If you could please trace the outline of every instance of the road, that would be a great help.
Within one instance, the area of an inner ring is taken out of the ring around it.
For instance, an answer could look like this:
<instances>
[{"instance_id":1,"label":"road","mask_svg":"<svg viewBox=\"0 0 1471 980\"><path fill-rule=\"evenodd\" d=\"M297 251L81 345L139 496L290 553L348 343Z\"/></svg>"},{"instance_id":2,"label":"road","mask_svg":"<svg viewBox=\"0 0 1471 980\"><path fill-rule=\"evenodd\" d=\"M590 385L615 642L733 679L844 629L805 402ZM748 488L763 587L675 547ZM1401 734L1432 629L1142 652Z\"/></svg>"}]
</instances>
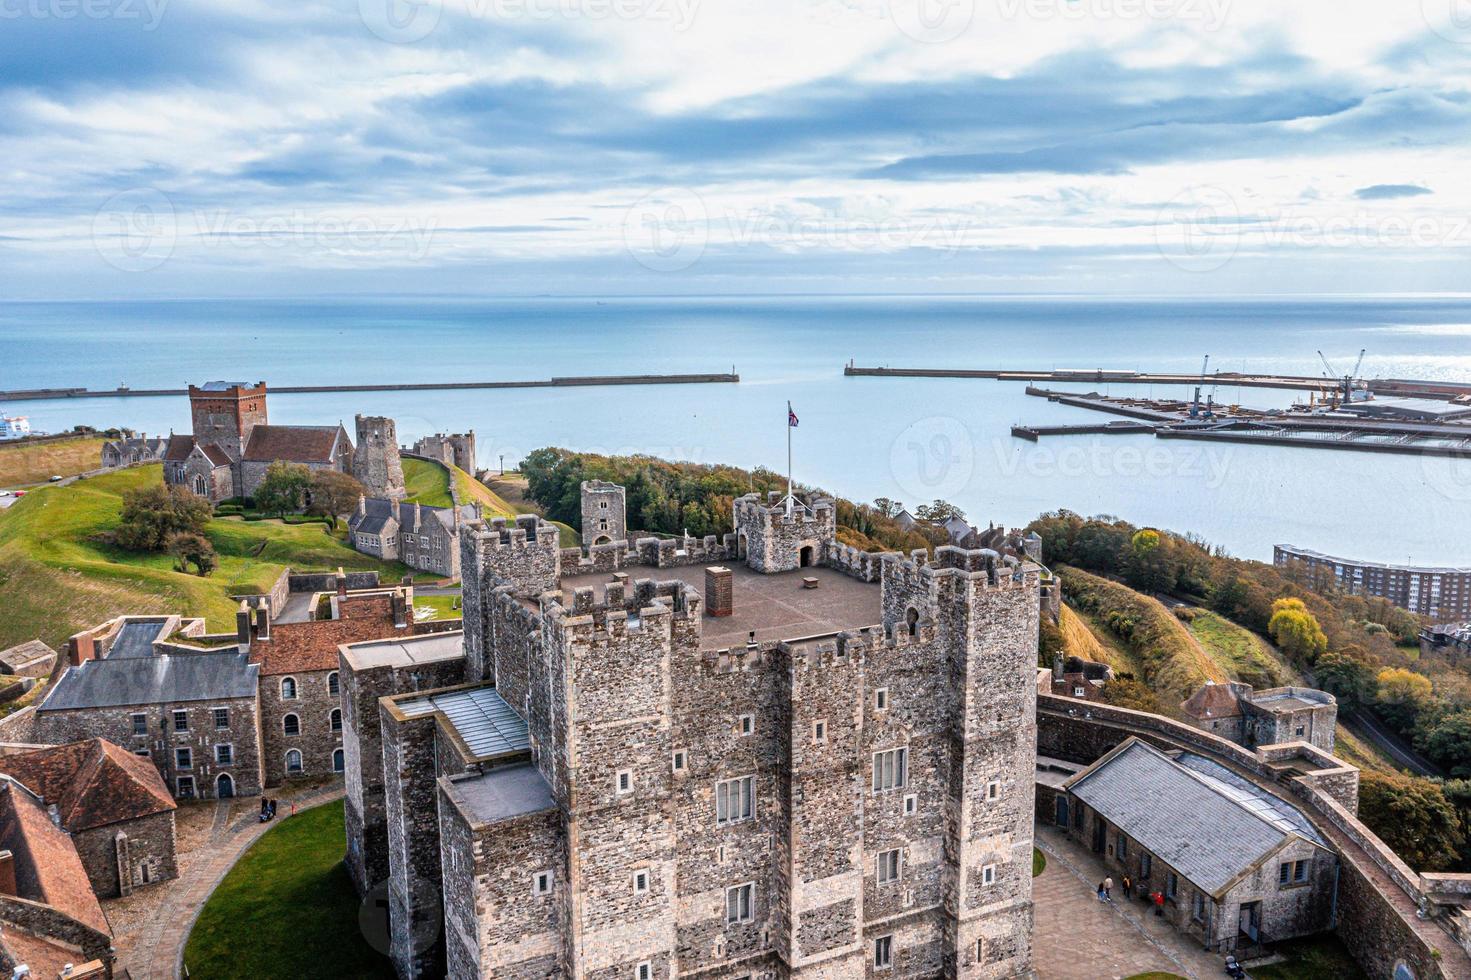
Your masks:
<instances>
[{"instance_id":1,"label":"road","mask_svg":"<svg viewBox=\"0 0 1471 980\"><path fill-rule=\"evenodd\" d=\"M1444 777L1443 772L1420 756L1374 715L1366 711L1346 711L1340 714L1340 721L1353 732L1373 743L1401 767L1421 776Z\"/></svg>"}]
</instances>

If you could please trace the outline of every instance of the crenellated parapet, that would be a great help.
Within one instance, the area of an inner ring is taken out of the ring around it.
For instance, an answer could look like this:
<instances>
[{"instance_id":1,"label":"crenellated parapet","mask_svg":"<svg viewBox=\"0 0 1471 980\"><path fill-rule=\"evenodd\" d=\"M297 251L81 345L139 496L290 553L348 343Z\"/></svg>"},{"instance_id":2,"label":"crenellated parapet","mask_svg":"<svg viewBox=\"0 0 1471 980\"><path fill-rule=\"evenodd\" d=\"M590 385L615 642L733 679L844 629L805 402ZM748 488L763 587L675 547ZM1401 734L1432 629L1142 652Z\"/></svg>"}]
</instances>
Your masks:
<instances>
[{"instance_id":1,"label":"crenellated parapet","mask_svg":"<svg viewBox=\"0 0 1471 980\"><path fill-rule=\"evenodd\" d=\"M869 552L847 545L835 541L828 549L824 559L825 565L863 582L878 582L882 579L884 562L888 559L902 559L900 552Z\"/></svg>"},{"instance_id":2,"label":"crenellated parapet","mask_svg":"<svg viewBox=\"0 0 1471 980\"><path fill-rule=\"evenodd\" d=\"M732 505L738 555L743 554L747 564L753 570L768 574L825 564L828 552L836 541L836 505L831 498L798 499L771 492L764 500L754 493L737 498Z\"/></svg>"}]
</instances>

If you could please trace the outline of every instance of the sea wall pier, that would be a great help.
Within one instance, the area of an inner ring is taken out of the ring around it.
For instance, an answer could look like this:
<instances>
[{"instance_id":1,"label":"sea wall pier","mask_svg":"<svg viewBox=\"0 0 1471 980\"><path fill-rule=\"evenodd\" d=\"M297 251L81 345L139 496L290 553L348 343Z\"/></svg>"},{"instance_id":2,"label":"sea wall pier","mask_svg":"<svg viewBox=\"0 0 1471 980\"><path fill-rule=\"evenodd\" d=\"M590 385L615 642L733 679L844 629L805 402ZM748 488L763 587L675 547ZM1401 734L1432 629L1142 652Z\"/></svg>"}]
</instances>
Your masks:
<instances>
[{"instance_id":1,"label":"sea wall pier","mask_svg":"<svg viewBox=\"0 0 1471 980\"><path fill-rule=\"evenodd\" d=\"M273 393L326 393L404 391L437 391L493 389L731 383L739 383L739 375L733 371L725 373L659 374L554 377L547 380L439 382L434 383L273 386ZM140 389L121 387L114 389L58 388L0 391L0 400L29 400L79 398L184 396L188 394L187 389Z\"/></svg>"}]
</instances>

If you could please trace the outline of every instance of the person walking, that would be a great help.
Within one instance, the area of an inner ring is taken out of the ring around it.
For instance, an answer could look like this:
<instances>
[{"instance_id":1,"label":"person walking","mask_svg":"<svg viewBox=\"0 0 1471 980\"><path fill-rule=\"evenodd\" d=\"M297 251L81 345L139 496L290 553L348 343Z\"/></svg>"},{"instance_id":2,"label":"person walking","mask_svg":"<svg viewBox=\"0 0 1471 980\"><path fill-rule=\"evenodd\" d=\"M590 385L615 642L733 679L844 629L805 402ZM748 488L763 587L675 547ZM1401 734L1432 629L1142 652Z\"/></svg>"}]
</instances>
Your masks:
<instances>
[{"instance_id":1,"label":"person walking","mask_svg":"<svg viewBox=\"0 0 1471 980\"><path fill-rule=\"evenodd\" d=\"M1122 876L1121 881L1124 896L1127 902L1132 896L1132 879L1127 873Z\"/></svg>"},{"instance_id":2,"label":"person walking","mask_svg":"<svg viewBox=\"0 0 1471 980\"><path fill-rule=\"evenodd\" d=\"M1155 908L1155 915L1162 918L1164 903L1164 896L1162 892L1157 890L1151 895Z\"/></svg>"},{"instance_id":3,"label":"person walking","mask_svg":"<svg viewBox=\"0 0 1471 980\"><path fill-rule=\"evenodd\" d=\"M1113 886L1113 880L1110 875L1104 879L1103 886L1103 896L1105 901L1111 901L1111 890Z\"/></svg>"},{"instance_id":4,"label":"person walking","mask_svg":"<svg viewBox=\"0 0 1471 980\"><path fill-rule=\"evenodd\" d=\"M1101 880L1097 887L1096 895L1099 901L1102 902L1106 900L1104 884Z\"/></svg>"}]
</instances>

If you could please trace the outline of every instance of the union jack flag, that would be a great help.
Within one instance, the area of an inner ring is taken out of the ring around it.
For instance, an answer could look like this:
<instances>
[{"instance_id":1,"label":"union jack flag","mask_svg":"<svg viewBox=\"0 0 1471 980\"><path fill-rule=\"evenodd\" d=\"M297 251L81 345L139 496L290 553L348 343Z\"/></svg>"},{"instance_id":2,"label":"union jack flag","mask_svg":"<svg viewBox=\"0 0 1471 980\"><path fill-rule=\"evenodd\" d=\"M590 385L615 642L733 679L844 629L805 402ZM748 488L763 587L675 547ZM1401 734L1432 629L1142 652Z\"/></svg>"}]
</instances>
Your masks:
<instances>
[{"instance_id":1,"label":"union jack flag","mask_svg":"<svg viewBox=\"0 0 1471 980\"><path fill-rule=\"evenodd\" d=\"M788 407L788 425L791 427L798 427L799 423L798 417L794 413L789 402Z\"/></svg>"}]
</instances>

